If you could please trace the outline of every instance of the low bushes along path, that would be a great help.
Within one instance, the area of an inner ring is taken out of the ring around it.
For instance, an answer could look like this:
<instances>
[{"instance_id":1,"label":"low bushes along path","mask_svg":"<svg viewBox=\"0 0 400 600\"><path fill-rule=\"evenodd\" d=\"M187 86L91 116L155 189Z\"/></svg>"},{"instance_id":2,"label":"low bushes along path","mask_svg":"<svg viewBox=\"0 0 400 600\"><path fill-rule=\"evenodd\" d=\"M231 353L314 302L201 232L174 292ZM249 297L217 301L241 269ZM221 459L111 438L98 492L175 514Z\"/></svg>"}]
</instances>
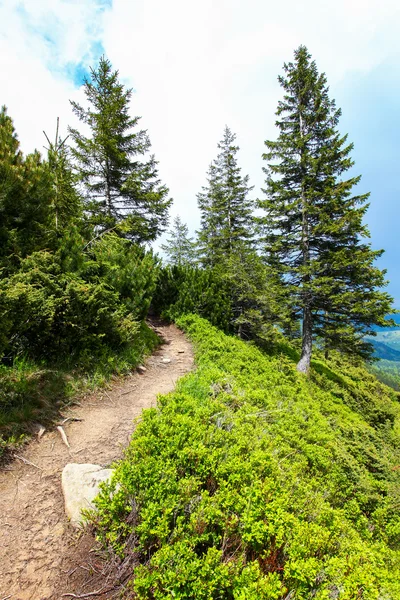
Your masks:
<instances>
[{"instance_id":1,"label":"low bushes along path","mask_svg":"<svg viewBox=\"0 0 400 600\"><path fill-rule=\"evenodd\" d=\"M193 364L192 347L181 332L173 325L163 326L156 329L165 342L145 363L146 371L134 374L91 397L84 399L81 404L68 410L65 416L72 418L63 426L70 445L69 450L63 442L58 431L46 432L39 441L34 440L18 453L18 458L0 472L0 600L57 600L81 585L82 579L79 574L86 575L89 570L87 563L78 564L84 552L88 553L93 540L87 533L77 544L79 534L69 524L64 512L64 503L61 488L61 473L66 463L93 463L107 466L121 456L130 439L133 428L132 422L144 408L155 406L157 395L172 391L178 378L190 370ZM84 591L91 592L90 586Z\"/></svg>"}]
</instances>

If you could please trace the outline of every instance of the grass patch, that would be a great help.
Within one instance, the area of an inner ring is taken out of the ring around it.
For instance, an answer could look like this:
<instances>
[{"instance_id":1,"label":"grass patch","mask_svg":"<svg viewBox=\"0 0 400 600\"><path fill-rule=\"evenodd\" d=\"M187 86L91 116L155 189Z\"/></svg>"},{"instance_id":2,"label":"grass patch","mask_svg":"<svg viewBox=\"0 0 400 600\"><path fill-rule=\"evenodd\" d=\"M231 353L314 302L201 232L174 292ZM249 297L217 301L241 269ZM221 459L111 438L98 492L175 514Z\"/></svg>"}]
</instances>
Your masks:
<instances>
[{"instance_id":1,"label":"grass patch","mask_svg":"<svg viewBox=\"0 0 400 600\"><path fill-rule=\"evenodd\" d=\"M23 442L32 431L35 423L40 423L49 427L57 418L61 408L79 396L106 385L112 376L122 376L127 374L161 342L153 331L143 322L140 326L135 342L116 352L104 346L101 352L94 355L81 355L77 364L76 360L66 360L54 364L38 363L25 358L16 359L12 366L0 365L0 460L5 458L10 451Z\"/></svg>"},{"instance_id":2,"label":"grass patch","mask_svg":"<svg viewBox=\"0 0 400 600\"><path fill-rule=\"evenodd\" d=\"M129 571L129 594L139 600L181 599L214 600L398 600L400 596L400 482L399 407L396 393L379 382L364 369L336 358L325 365L319 360L309 380L297 373L294 362L285 354L269 356L253 346L219 332L199 317L187 316L177 322L195 343L197 370L179 381L175 392L161 397L157 408L144 411L124 460L118 463L113 483L105 487L97 502L96 526L99 538Z\"/></svg>"}]
</instances>

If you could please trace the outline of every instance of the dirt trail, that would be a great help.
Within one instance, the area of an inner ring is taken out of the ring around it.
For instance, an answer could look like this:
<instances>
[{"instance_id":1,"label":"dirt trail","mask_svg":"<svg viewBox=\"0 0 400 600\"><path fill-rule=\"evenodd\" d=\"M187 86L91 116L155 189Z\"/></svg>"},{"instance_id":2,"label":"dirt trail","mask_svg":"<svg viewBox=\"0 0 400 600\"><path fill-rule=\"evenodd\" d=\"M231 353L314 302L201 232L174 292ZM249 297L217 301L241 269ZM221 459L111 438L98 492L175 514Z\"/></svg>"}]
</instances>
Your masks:
<instances>
[{"instance_id":1,"label":"dirt trail","mask_svg":"<svg viewBox=\"0 0 400 600\"><path fill-rule=\"evenodd\" d=\"M146 371L141 374L135 373L110 389L83 400L81 405L69 410L65 415L83 420L78 422L67 422L64 427L70 444L70 450L65 446L58 431L46 432L40 441L33 441L18 455L37 466L32 466L17 459L0 472L0 600L56 600L69 590L61 589L65 580L65 566L68 562L71 544L76 538L76 531L67 523L61 489L61 472L66 464L72 462L108 465L120 457L129 440L133 430L132 420L144 409L155 405L157 394L171 391L179 377L190 370L193 364L193 356L190 344L174 325L157 327L165 342L145 363Z\"/></svg>"}]
</instances>

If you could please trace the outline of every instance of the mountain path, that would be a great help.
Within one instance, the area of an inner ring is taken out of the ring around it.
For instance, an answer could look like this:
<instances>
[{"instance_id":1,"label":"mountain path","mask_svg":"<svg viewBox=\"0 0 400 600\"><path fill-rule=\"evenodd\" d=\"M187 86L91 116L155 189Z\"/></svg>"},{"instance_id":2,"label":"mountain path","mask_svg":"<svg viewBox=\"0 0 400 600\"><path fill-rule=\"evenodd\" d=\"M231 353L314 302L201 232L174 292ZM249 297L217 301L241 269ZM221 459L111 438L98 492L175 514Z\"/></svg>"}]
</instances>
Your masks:
<instances>
[{"instance_id":1,"label":"mountain path","mask_svg":"<svg viewBox=\"0 0 400 600\"><path fill-rule=\"evenodd\" d=\"M81 419L80 421L67 421L63 427L70 445L69 450L63 442L58 431L47 431L40 440L32 440L18 455L17 459L0 471L0 600L57 600L72 590L64 588L68 583L66 565L71 564L69 554L73 553L79 534L69 523L64 511L64 503L61 487L61 473L65 465L72 462L83 463L93 463L107 466L122 457L123 451L128 444L134 428L133 420L140 415L142 410L156 405L157 395L167 393L173 390L178 379L193 368L193 354L191 345L180 330L173 325L159 325L156 330L165 342L145 362L146 371L142 373L135 372L126 378L112 383L109 388L87 397L64 413L66 417Z\"/></svg>"}]
</instances>

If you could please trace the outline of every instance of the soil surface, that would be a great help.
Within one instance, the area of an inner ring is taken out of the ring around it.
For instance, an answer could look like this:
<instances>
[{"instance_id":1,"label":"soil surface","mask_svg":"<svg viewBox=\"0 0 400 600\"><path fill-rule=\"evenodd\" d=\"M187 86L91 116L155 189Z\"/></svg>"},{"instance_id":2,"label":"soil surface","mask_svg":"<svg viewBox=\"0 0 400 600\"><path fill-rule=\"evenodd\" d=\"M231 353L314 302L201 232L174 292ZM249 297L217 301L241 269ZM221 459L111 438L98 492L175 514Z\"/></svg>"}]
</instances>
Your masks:
<instances>
[{"instance_id":1,"label":"soil surface","mask_svg":"<svg viewBox=\"0 0 400 600\"><path fill-rule=\"evenodd\" d=\"M64 597L110 597L96 592L107 585L102 573L101 557L95 551L96 545L90 532L79 532L70 525L65 515L61 483L61 472L67 463L92 463L108 466L121 457L130 439L134 426L133 421L143 409L155 406L157 395L172 391L178 378L192 369L193 355L191 345L174 325L159 325L156 330L166 342L144 363L146 370L115 382L95 395L86 397L80 404L69 409L63 416L71 418L63 426L70 448L64 444L58 431L46 431L40 440L33 440L17 454L17 458L0 472L0 600L57 600Z\"/></svg>"}]
</instances>

